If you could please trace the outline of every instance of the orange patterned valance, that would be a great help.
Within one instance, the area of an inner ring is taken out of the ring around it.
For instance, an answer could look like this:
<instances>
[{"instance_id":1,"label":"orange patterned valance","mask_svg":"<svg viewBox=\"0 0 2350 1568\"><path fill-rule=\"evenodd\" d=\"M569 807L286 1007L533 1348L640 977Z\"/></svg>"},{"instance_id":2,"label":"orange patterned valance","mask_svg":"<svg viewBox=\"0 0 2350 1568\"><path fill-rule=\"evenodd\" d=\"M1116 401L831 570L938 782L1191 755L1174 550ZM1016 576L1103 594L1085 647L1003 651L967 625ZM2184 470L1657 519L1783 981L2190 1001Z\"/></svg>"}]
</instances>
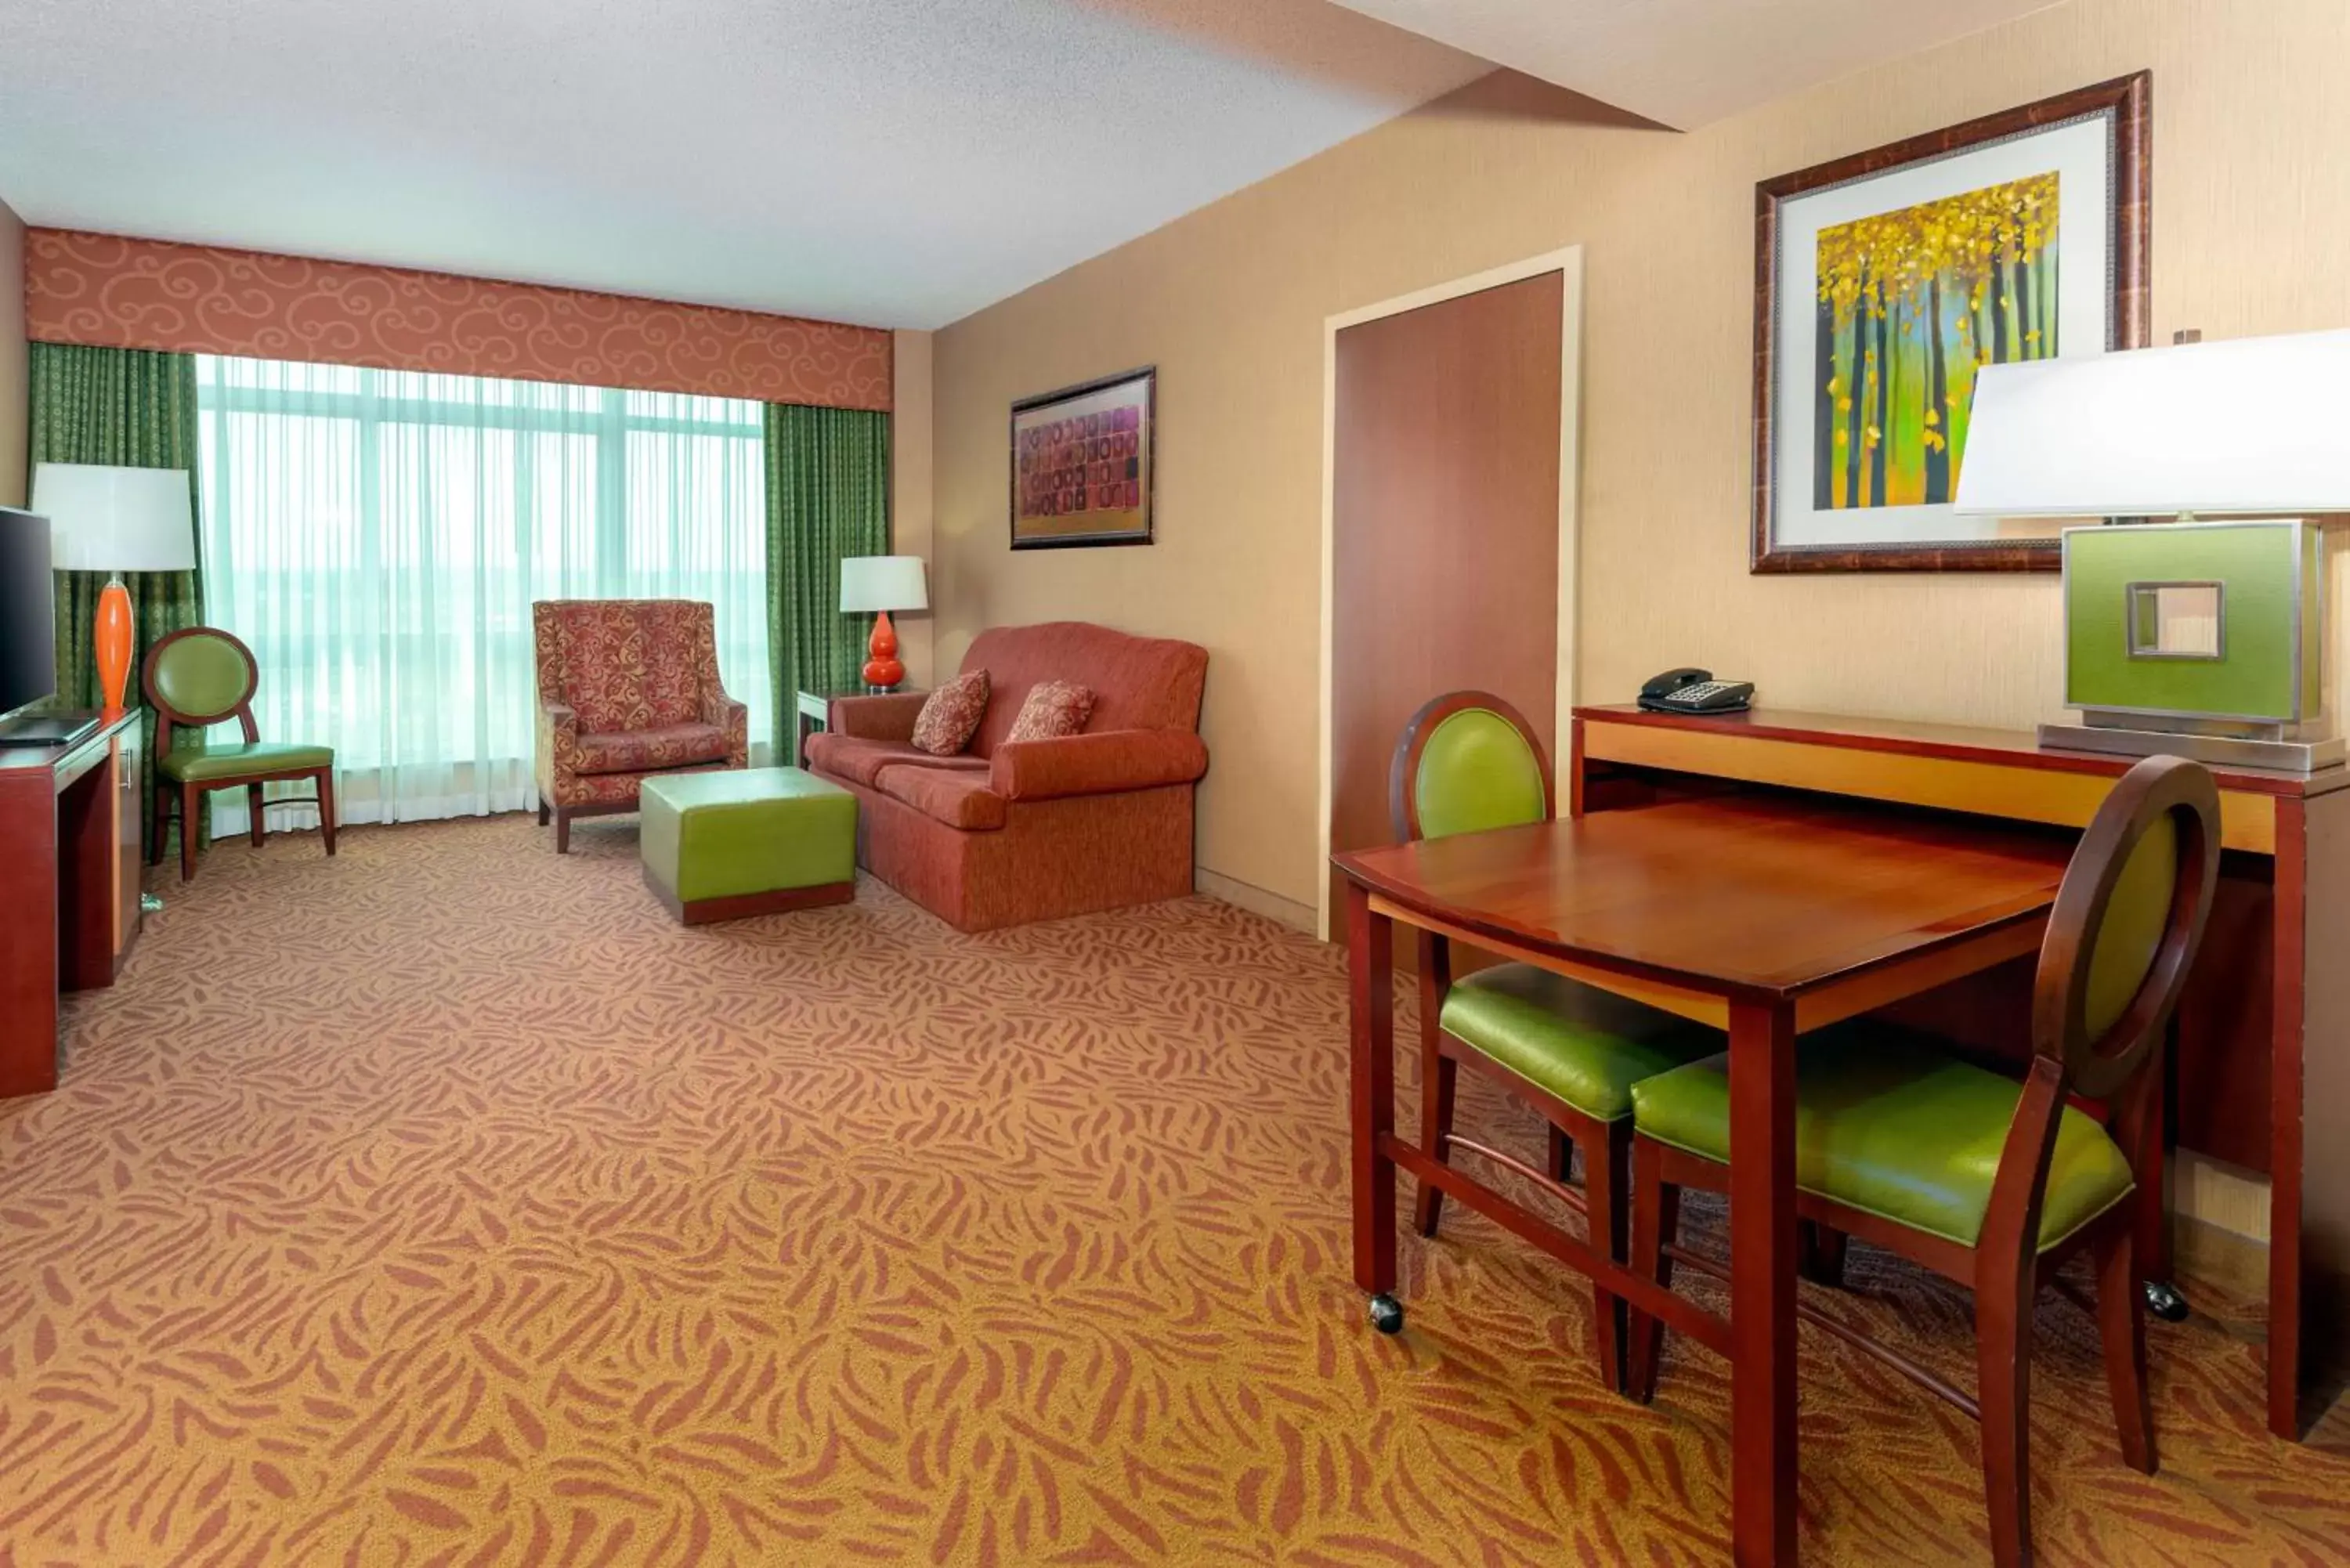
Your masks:
<instances>
[{"instance_id":1,"label":"orange patterned valance","mask_svg":"<svg viewBox=\"0 0 2350 1568\"><path fill-rule=\"evenodd\" d=\"M213 247L35 227L26 236L27 335L36 341L208 353L743 398L772 402L886 410L892 406L892 337L890 331L740 310Z\"/></svg>"}]
</instances>

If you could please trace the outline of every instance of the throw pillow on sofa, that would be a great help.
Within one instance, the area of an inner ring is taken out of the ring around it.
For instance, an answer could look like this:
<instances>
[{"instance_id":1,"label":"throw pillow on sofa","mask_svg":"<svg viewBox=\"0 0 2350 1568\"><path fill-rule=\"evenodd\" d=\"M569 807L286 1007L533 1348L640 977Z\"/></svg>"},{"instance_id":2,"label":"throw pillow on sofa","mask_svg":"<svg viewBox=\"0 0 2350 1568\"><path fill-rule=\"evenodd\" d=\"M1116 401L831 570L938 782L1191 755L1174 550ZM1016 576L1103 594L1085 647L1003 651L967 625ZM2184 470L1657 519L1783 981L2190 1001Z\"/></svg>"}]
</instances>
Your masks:
<instances>
[{"instance_id":1,"label":"throw pillow on sofa","mask_svg":"<svg viewBox=\"0 0 2350 1568\"><path fill-rule=\"evenodd\" d=\"M918 749L936 756L950 756L961 753L969 744L983 719L990 698L990 680L985 669L966 672L935 690L925 701L916 721L910 742Z\"/></svg>"},{"instance_id":2,"label":"throw pillow on sofa","mask_svg":"<svg viewBox=\"0 0 2350 1568\"><path fill-rule=\"evenodd\" d=\"M1081 684L1050 680L1033 686L1005 738L1006 743L1072 736L1082 732L1091 715L1096 699L1092 690Z\"/></svg>"}]
</instances>

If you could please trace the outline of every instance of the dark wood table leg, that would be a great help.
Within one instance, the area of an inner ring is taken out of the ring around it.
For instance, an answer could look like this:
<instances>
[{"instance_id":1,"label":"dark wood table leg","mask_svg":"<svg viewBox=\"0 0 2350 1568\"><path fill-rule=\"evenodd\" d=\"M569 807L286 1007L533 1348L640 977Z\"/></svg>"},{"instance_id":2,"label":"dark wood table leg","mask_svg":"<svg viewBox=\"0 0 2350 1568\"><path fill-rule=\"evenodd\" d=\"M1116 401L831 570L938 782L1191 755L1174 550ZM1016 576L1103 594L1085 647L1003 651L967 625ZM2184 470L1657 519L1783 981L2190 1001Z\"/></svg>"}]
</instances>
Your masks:
<instances>
[{"instance_id":1,"label":"dark wood table leg","mask_svg":"<svg viewBox=\"0 0 2350 1568\"><path fill-rule=\"evenodd\" d=\"M1394 1119L1392 921L1370 909L1369 895L1359 884L1347 883L1350 1019L1350 1084L1353 1220L1356 1282L1371 1297L1370 1320L1381 1332L1394 1333L1402 1326L1402 1310L1393 1294L1397 1280L1397 1167L1378 1147L1380 1137L1392 1133Z\"/></svg>"},{"instance_id":2,"label":"dark wood table leg","mask_svg":"<svg viewBox=\"0 0 2350 1568\"><path fill-rule=\"evenodd\" d=\"M2133 1158L2141 1190L2136 1251L2147 1309L2168 1323L2184 1321L2190 1314L2189 1303L2177 1286L2173 1260L2173 1194L2169 1158L2176 1146L2176 1091L2180 1023L2175 1012L2165 1028L2161 1058L2148 1075L2147 1093L2152 1097L2143 1120L2139 1148Z\"/></svg>"},{"instance_id":3,"label":"dark wood table leg","mask_svg":"<svg viewBox=\"0 0 2350 1568\"><path fill-rule=\"evenodd\" d=\"M1732 1003L1730 1029L1731 1325L1732 1350L1731 1459L1733 1560L1743 1568L1795 1561L1796 1488L1796 1332L1797 1226L1794 1154L1794 1027L1791 1005Z\"/></svg>"},{"instance_id":4,"label":"dark wood table leg","mask_svg":"<svg viewBox=\"0 0 2350 1568\"><path fill-rule=\"evenodd\" d=\"M2271 1199L2267 1341L2265 1349L2268 1429L2273 1436L2301 1441L2300 1382L2303 1351L2303 1236L2305 1142L2304 1063L2308 969L2308 826L2305 804L2281 798L2276 806L2276 851L2274 860L2271 1090Z\"/></svg>"}]
</instances>

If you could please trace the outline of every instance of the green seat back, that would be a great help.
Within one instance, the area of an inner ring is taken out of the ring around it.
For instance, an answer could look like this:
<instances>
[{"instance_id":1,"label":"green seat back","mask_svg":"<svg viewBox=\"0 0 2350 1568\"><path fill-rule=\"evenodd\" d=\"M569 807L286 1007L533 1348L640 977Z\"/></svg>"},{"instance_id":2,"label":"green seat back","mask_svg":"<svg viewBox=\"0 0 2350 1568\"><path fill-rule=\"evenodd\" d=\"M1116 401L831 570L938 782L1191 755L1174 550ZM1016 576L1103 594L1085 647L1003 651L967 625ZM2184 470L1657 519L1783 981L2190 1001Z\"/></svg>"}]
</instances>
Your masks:
<instances>
[{"instance_id":1,"label":"green seat back","mask_svg":"<svg viewBox=\"0 0 2350 1568\"><path fill-rule=\"evenodd\" d=\"M199 631L182 637L160 651L151 673L152 695L192 724L206 724L233 714L249 701L254 691L254 673L242 651L229 639Z\"/></svg>"},{"instance_id":2,"label":"green seat back","mask_svg":"<svg viewBox=\"0 0 2350 1568\"><path fill-rule=\"evenodd\" d=\"M2166 813L2148 826L2116 881L2102 922L2093 940L2083 1018L2089 1040L2098 1040L2120 1019L2147 977L2165 929L2178 880L2178 839L2175 819Z\"/></svg>"},{"instance_id":3,"label":"green seat back","mask_svg":"<svg viewBox=\"0 0 2350 1568\"><path fill-rule=\"evenodd\" d=\"M1431 838L1543 821L1550 815L1538 751L1507 718L1488 709L1472 708L1448 714L1426 738L1413 783L1416 809L1422 838Z\"/></svg>"}]
</instances>

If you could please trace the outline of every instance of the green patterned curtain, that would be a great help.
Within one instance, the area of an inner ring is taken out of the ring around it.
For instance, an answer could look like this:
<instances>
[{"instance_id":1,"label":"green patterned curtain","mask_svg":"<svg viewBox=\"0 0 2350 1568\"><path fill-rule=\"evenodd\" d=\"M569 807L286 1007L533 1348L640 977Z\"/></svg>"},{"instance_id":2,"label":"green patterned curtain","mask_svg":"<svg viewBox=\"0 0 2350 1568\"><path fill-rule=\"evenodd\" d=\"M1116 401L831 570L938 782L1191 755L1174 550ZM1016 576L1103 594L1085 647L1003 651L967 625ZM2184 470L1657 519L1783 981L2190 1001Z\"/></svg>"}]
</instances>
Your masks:
<instances>
[{"instance_id":1,"label":"green patterned curtain","mask_svg":"<svg viewBox=\"0 0 2350 1568\"><path fill-rule=\"evenodd\" d=\"M201 490L197 481L198 422L194 358L187 354L35 342L30 347L30 462L183 469L189 472L192 506L200 506ZM92 710L101 705L93 650L95 606L108 577L99 572L59 572L57 578L57 707ZM151 643L173 630L203 622L203 596L198 572L125 574L135 617L136 640L127 702L139 704L140 663ZM153 733L150 713L142 794L151 824Z\"/></svg>"},{"instance_id":2,"label":"green patterned curtain","mask_svg":"<svg viewBox=\"0 0 2350 1568\"><path fill-rule=\"evenodd\" d=\"M866 659L872 617L840 613L840 562L844 557L887 554L890 420L887 413L771 403L765 412L768 590L777 753L795 751L797 691L843 689L856 683Z\"/></svg>"}]
</instances>

